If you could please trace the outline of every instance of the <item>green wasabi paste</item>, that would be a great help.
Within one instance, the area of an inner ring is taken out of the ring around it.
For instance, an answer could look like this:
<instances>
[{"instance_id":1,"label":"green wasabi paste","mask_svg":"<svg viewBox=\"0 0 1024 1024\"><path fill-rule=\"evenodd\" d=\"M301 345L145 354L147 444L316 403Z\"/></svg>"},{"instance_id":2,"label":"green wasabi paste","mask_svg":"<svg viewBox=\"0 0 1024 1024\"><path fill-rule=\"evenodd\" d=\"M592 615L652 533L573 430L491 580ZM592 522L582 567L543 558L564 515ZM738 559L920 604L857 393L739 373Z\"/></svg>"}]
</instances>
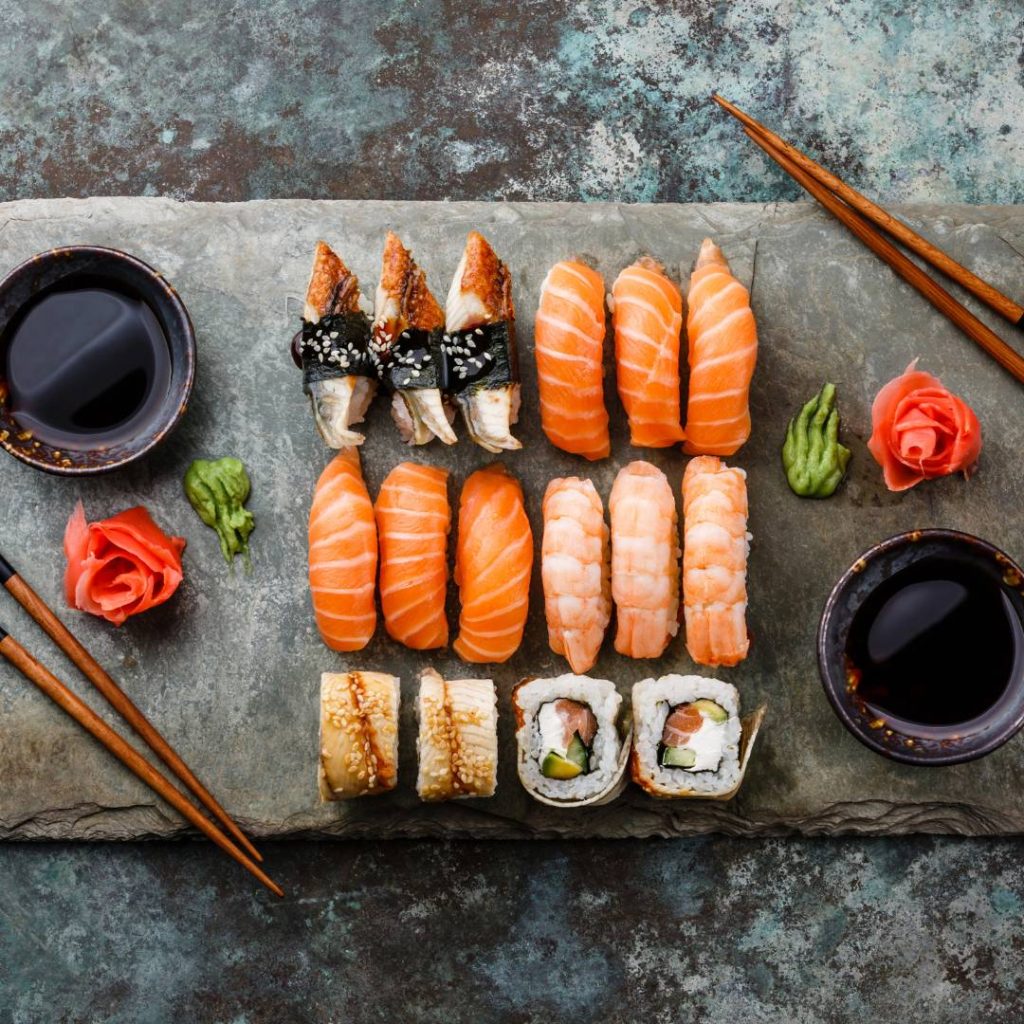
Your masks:
<instances>
[{"instance_id":1,"label":"green wasabi paste","mask_svg":"<svg viewBox=\"0 0 1024 1024\"><path fill-rule=\"evenodd\" d=\"M243 507L251 488L249 477L241 460L229 456L214 461L194 460L184 477L184 490L190 502L204 523L216 531L224 558L230 566L235 555L242 554L247 569L251 567L248 546L248 538L255 525L252 514Z\"/></svg>"},{"instance_id":2,"label":"green wasabi paste","mask_svg":"<svg viewBox=\"0 0 1024 1024\"><path fill-rule=\"evenodd\" d=\"M845 475L851 452L838 441L839 415L835 404L836 392L834 384L826 383L818 394L804 405L799 413L789 422L786 438L782 451L782 459L790 489L799 496L825 499L834 493Z\"/></svg>"}]
</instances>

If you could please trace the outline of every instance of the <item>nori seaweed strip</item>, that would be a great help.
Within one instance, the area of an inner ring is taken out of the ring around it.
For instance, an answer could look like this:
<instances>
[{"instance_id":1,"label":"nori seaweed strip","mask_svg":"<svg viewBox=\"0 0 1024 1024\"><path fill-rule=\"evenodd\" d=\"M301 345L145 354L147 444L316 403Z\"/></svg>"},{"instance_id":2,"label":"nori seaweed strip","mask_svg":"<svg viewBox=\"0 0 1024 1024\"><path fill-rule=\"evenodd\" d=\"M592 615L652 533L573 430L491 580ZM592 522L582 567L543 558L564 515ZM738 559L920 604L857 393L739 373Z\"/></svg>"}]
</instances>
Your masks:
<instances>
[{"instance_id":1,"label":"nori seaweed strip","mask_svg":"<svg viewBox=\"0 0 1024 1024\"><path fill-rule=\"evenodd\" d=\"M308 392L310 384L323 380L356 375L379 380L381 373L379 360L370 347L370 320L363 312L327 314L314 323L303 320L301 351L304 389Z\"/></svg>"},{"instance_id":2,"label":"nori seaweed strip","mask_svg":"<svg viewBox=\"0 0 1024 1024\"><path fill-rule=\"evenodd\" d=\"M439 389L444 369L441 349L443 329L428 330L409 328L401 333L391 346L385 370L385 380L394 390Z\"/></svg>"},{"instance_id":3,"label":"nori seaweed strip","mask_svg":"<svg viewBox=\"0 0 1024 1024\"><path fill-rule=\"evenodd\" d=\"M468 390L495 389L519 382L519 375L514 322L507 320L447 334L444 341L444 373L442 379L442 390L455 394Z\"/></svg>"}]
</instances>

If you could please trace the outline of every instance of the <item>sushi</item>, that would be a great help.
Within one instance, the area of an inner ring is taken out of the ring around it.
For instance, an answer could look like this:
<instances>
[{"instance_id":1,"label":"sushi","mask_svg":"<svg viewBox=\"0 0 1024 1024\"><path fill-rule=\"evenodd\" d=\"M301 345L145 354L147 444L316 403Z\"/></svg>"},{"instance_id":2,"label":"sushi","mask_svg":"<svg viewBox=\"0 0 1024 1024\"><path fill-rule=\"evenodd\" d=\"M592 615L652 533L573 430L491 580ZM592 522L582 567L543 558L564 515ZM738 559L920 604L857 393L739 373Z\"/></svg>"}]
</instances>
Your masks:
<instances>
[{"instance_id":1,"label":"sushi","mask_svg":"<svg viewBox=\"0 0 1024 1024\"><path fill-rule=\"evenodd\" d=\"M647 679L634 685L632 691L634 726L633 748L630 760L632 779L650 795L667 798L694 797L727 800L738 790L744 775L752 746L764 714L763 708L741 721L739 710L739 696L735 687L715 679L672 674L656 679Z\"/></svg>"},{"instance_id":2,"label":"sushi","mask_svg":"<svg viewBox=\"0 0 1024 1024\"><path fill-rule=\"evenodd\" d=\"M606 803L620 794L625 785L631 734L620 722L622 699L611 681L567 674L551 679L524 680L513 690L512 701L517 728L518 772L523 786L536 800L554 806L578 806Z\"/></svg>"},{"instance_id":3,"label":"sushi","mask_svg":"<svg viewBox=\"0 0 1024 1024\"><path fill-rule=\"evenodd\" d=\"M690 454L732 455L744 444L750 435L749 389L757 357L757 334L748 291L733 275L721 251L711 239L704 239L689 285L687 327L689 346L689 391L684 450Z\"/></svg>"},{"instance_id":4,"label":"sushi","mask_svg":"<svg viewBox=\"0 0 1024 1024\"><path fill-rule=\"evenodd\" d=\"M362 477L357 449L345 449L326 466L317 483L309 518L309 579L314 613L323 642L334 651L354 651L364 648L374 633L376 622L374 595L378 557L377 536L372 504Z\"/></svg>"},{"instance_id":5,"label":"sushi","mask_svg":"<svg viewBox=\"0 0 1024 1024\"><path fill-rule=\"evenodd\" d=\"M682 441L685 437L680 422L680 386L679 365L682 301L679 289L665 274L662 265L645 256L620 273L613 285L612 306L618 391L628 416L631 444L642 447L667 447Z\"/></svg>"},{"instance_id":6,"label":"sushi","mask_svg":"<svg viewBox=\"0 0 1024 1024\"><path fill-rule=\"evenodd\" d=\"M749 646L745 615L747 605L746 572L750 538L747 528L748 507L745 471L728 467L715 456L701 456L691 460L684 471L682 487L684 525L683 538L683 597L687 650L698 664L733 666L746 657Z\"/></svg>"},{"instance_id":7,"label":"sushi","mask_svg":"<svg viewBox=\"0 0 1024 1024\"><path fill-rule=\"evenodd\" d=\"M472 473L463 485L460 501L454 578L460 592L461 609L458 636L453 645L454 651L465 661L473 663L497 663L507 661L520 646L526 621L533 560L533 538L520 484L498 463Z\"/></svg>"},{"instance_id":8,"label":"sushi","mask_svg":"<svg viewBox=\"0 0 1024 1024\"><path fill-rule=\"evenodd\" d=\"M392 638L415 650L427 650L446 646L448 642L448 625L445 613L447 579L447 537L450 529L451 515L447 494L447 470L405 462L395 467L383 481L375 507L380 555L380 598L386 629Z\"/></svg>"},{"instance_id":9,"label":"sushi","mask_svg":"<svg viewBox=\"0 0 1024 1024\"><path fill-rule=\"evenodd\" d=\"M326 243L320 240L316 246L312 271L307 289L301 335L294 353L303 371L304 392L310 397L317 429L326 443L336 449L363 444L363 435L349 428L362 421L376 392L380 376L380 363L371 346L371 322L361 307L361 294L358 279Z\"/></svg>"},{"instance_id":10,"label":"sushi","mask_svg":"<svg viewBox=\"0 0 1024 1024\"><path fill-rule=\"evenodd\" d=\"M345 673L323 673L321 677L319 787L321 801L334 801L389 791L397 785L398 750L399 678L383 673L354 671Z\"/></svg>"},{"instance_id":11,"label":"sushi","mask_svg":"<svg viewBox=\"0 0 1024 1024\"><path fill-rule=\"evenodd\" d=\"M575 478L553 479L547 487L543 503L542 577L549 642L552 651L566 657L573 672L583 674L596 662L611 615L609 535L601 499L591 480Z\"/></svg>"},{"instance_id":12,"label":"sushi","mask_svg":"<svg viewBox=\"0 0 1024 1024\"><path fill-rule=\"evenodd\" d=\"M441 389L443 371L441 347L446 315L427 286L426 277L395 233L389 232L385 241L380 282L376 291L373 343L382 363L384 383L392 390L392 416L404 440L413 445L424 445L436 436L446 444L455 444L457 438L450 424L452 413L443 400Z\"/></svg>"},{"instance_id":13,"label":"sushi","mask_svg":"<svg viewBox=\"0 0 1024 1024\"><path fill-rule=\"evenodd\" d=\"M563 450L594 461L610 455L609 420L603 393L603 348L606 329L603 280L598 272L579 262L563 261L553 266L544 279L534 333L542 428L552 444Z\"/></svg>"},{"instance_id":14,"label":"sushi","mask_svg":"<svg viewBox=\"0 0 1024 1024\"><path fill-rule=\"evenodd\" d=\"M491 679L444 680L434 669L425 669L421 674L417 706L419 767L416 791L422 800L431 802L462 798L494 796L497 784L497 712L495 687Z\"/></svg>"},{"instance_id":15,"label":"sushi","mask_svg":"<svg viewBox=\"0 0 1024 1024\"><path fill-rule=\"evenodd\" d=\"M446 301L446 332L442 341L445 367L444 388L456 400L472 440L490 452L521 449L522 445L511 433L511 425L517 421L520 403L520 382L510 273L481 234L474 231L469 234Z\"/></svg>"},{"instance_id":16,"label":"sushi","mask_svg":"<svg viewBox=\"0 0 1024 1024\"><path fill-rule=\"evenodd\" d=\"M611 587L616 609L617 626L615 650L632 658L651 658L660 656L678 631L679 577L679 557L677 515L673 493L665 475L649 462L636 461L623 468L616 477L609 500L611 527Z\"/></svg>"}]
</instances>

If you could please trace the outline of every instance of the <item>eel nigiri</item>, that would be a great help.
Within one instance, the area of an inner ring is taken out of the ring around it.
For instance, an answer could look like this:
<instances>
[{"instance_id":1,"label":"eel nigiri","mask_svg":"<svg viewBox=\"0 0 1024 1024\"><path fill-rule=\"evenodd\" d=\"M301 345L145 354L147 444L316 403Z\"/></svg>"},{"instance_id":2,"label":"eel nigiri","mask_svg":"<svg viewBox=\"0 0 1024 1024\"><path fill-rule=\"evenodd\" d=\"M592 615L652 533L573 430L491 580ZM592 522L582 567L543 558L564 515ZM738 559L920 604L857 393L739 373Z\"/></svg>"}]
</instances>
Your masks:
<instances>
[{"instance_id":1,"label":"eel nigiri","mask_svg":"<svg viewBox=\"0 0 1024 1024\"><path fill-rule=\"evenodd\" d=\"M632 658L651 658L660 656L678 630L679 578L679 557L677 515L672 489L662 471L648 462L635 461L622 469L616 477L609 500L612 551L611 584L617 619L615 650Z\"/></svg>"},{"instance_id":2,"label":"eel nigiri","mask_svg":"<svg viewBox=\"0 0 1024 1024\"><path fill-rule=\"evenodd\" d=\"M427 286L425 274L394 232L388 232L383 255L381 278L376 291L373 342L382 362L385 383L393 389L392 416L404 440L411 444L422 445L437 437L447 444L454 444L457 439L450 425L449 411L444 404L440 387L443 370L440 345L444 330L444 312Z\"/></svg>"},{"instance_id":3,"label":"eel nigiri","mask_svg":"<svg viewBox=\"0 0 1024 1024\"><path fill-rule=\"evenodd\" d=\"M702 665L735 665L746 657L750 645L744 616L747 604L746 571L750 536L747 531L748 504L745 471L728 467L715 456L702 456L690 460L683 477L682 494L684 515L683 596L687 648L693 660Z\"/></svg>"},{"instance_id":4,"label":"eel nigiri","mask_svg":"<svg viewBox=\"0 0 1024 1024\"><path fill-rule=\"evenodd\" d=\"M632 445L643 447L667 447L684 440L684 434L680 422L680 387L679 362L682 301L679 290L665 274L662 265L644 256L619 274L612 288L613 315L618 391L628 417Z\"/></svg>"},{"instance_id":5,"label":"eel nigiri","mask_svg":"<svg viewBox=\"0 0 1024 1024\"><path fill-rule=\"evenodd\" d=\"M361 472L357 449L345 449L326 466L317 483L309 518L309 581L318 629L325 644L337 651L354 651L364 648L374 633L376 622L374 595L378 557L377 534L372 506Z\"/></svg>"},{"instance_id":6,"label":"eel nigiri","mask_svg":"<svg viewBox=\"0 0 1024 1024\"><path fill-rule=\"evenodd\" d=\"M424 650L447 646L449 628L444 614L448 573L446 552L451 516L447 493L448 470L405 462L395 467L384 480L377 498L375 509L380 551L380 598L387 633L411 649Z\"/></svg>"},{"instance_id":7,"label":"eel nigiri","mask_svg":"<svg viewBox=\"0 0 1024 1024\"><path fill-rule=\"evenodd\" d=\"M547 487L543 503L542 576L550 650L566 657L574 673L583 674L595 664L610 619L611 603L609 552L609 534L600 497L591 480L575 478L553 479Z\"/></svg>"},{"instance_id":8,"label":"eel nigiri","mask_svg":"<svg viewBox=\"0 0 1024 1024\"><path fill-rule=\"evenodd\" d=\"M362 421L376 392L380 375L379 361L370 344L371 320L361 308L361 294L358 279L326 243L320 240L317 244L305 301L301 339L293 350L303 371L304 392L310 397L317 428L326 443L336 449L363 443L363 435L350 429L351 425Z\"/></svg>"},{"instance_id":9,"label":"eel nigiri","mask_svg":"<svg viewBox=\"0 0 1024 1024\"><path fill-rule=\"evenodd\" d=\"M603 349L606 326L604 303L605 289L601 275L590 267L576 261L563 261L552 267L544 280L535 325L535 347L542 426L547 437L558 448L594 461L610 455L608 421L603 392Z\"/></svg>"},{"instance_id":10,"label":"eel nigiri","mask_svg":"<svg viewBox=\"0 0 1024 1024\"><path fill-rule=\"evenodd\" d=\"M758 343L755 323L747 289L734 277L721 251L711 239L704 239L689 285L687 327L689 343L689 395L684 450L692 454L732 455L741 447L750 435L749 388L756 361Z\"/></svg>"},{"instance_id":11,"label":"eel nigiri","mask_svg":"<svg viewBox=\"0 0 1024 1024\"><path fill-rule=\"evenodd\" d=\"M522 445L511 433L511 425L517 421L520 403L520 383L510 273L481 234L474 231L469 234L446 301L446 333L443 341L445 360L445 388L455 398L473 440L490 452L521 449Z\"/></svg>"},{"instance_id":12,"label":"eel nigiri","mask_svg":"<svg viewBox=\"0 0 1024 1024\"><path fill-rule=\"evenodd\" d=\"M466 479L460 499L455 569L455 580L460 589L461 610L458 636L452 646L463 660L473 663L504 662L514 654L521 642L526 621L533 559L533 539L520 484L499 463L474 472Z\"/></svg>"}]
</instances>

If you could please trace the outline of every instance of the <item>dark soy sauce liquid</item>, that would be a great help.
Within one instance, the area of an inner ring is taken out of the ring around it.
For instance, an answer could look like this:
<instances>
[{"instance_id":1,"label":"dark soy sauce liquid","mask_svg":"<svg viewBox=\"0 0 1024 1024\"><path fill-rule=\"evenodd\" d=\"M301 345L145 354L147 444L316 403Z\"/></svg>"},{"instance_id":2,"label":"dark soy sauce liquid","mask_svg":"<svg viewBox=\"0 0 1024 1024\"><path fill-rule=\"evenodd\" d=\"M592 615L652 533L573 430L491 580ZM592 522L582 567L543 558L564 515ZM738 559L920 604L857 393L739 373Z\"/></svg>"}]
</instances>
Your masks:
<instances>
[{"instance_id":1,"label":"dark soy sauce liquid","mask_svg":"<svg viewBox=\"0 0 1024 1024\"><path fill-rule=\"evenodd\" d=\"M854 616L847 643L847 657L860 676L856 693L878 717L897 730L920 736L941 736L958 732L956 727L994 712L1024 657L1024 630L1013 602L996 577L967 562L952 559L926 558L888 578L870 594Z\"/></svg>"},{"instance_id":2,"label":"dark soy sauce liquid","mask_svg":"<svg viewBox=\"0 0 1024 1024\"><path fill-rule=\"evenodd\" d=\"M170 347L156 315L143 300L103 283L80 279L41 294L11 326L6 335L4 375L8 387L10 413L19 426L44 443L59 448L93 448L124 443L144 432L159 412L168 391L171 372Z\"/></svg>"}]
</instances>

